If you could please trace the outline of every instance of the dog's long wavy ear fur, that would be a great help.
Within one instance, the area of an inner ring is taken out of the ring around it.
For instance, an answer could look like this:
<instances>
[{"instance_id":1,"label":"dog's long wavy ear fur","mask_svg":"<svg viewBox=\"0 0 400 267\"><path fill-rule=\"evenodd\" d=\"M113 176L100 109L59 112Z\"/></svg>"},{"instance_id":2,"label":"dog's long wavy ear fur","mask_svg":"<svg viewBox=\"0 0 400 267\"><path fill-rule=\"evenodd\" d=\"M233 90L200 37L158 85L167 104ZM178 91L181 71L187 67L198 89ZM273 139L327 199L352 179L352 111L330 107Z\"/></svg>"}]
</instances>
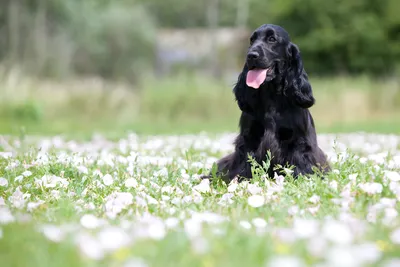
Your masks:
<instances>
[{"instance_id":1,"label":"dog's long wavy ear fur","mask_svg":"<svg viewBox=\"0 0 400 267\"><path fill-rule=\"evenodd\" d=\"M247 113L252 114L254 110L253 108L254 106L252 102L253 101L254 101L252 97L251 96L251 89L247 86L246 82L246 78L248 70L247 65L245 64L241 73L239 74L237 82L233 89L233 91L234 95L239 107L242 111Z\"/></svg>"},{"instance_id":2,"label":"dog's long wavy ear fur","mask_svg":"<svg viewBox=\"0 0 400 267\"><path fill-rule=\"evenodd\" d=\"M294 43L290 43L287 50L288 56L288 66L287 73L285 77L284 93L289 97L291 97L294 103L299 106L303 108L308 108L314 105L315 101L313 96L312 89L311 85L308 80L308 76L304 69L299 49Z\"/></svg>"}]
</instances>

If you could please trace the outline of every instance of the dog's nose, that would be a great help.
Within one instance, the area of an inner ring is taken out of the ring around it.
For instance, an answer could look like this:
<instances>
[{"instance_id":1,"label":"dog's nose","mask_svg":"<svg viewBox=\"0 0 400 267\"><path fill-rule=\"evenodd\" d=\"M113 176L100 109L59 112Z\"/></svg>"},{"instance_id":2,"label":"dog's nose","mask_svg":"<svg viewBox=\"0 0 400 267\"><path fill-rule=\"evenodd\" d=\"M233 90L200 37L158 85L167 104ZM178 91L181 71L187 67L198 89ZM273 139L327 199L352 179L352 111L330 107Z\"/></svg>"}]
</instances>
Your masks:
<instances>
[{"instance_id":1,"label":"dog's nose","mask_svg":"<svg viewBox=\"0 0 400 267\"><path fill-rule=\"evenodd\" d=\"M258 58L259 56L258 52L252 51L254 52L249 52L247 56L247 59L250 60L254 60Z\"/></svg>"}]
</instances>

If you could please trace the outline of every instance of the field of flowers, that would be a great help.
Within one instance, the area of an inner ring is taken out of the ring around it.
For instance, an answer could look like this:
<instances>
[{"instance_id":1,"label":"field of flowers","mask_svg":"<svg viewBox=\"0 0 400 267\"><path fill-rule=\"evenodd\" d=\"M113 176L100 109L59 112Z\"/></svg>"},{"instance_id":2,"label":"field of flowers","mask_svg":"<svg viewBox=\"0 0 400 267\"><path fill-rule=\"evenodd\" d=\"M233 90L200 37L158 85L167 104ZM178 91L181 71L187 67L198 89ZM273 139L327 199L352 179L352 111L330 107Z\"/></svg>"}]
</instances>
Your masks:
<instances>
[{"instance_id":1,"label":"field of flowers","mask_svg":"<svg viewBox=\"0 0 400 267\"><path fill-rule=\"evenodd\" d=\"M376 266L391 267L400 266L400 136L357 133L337 135L319 135L319 145L328 154L334 170L323 180L316 176L294 180L289 177L276 176L274 180L266 179L264 170L255 166L256 177L250 182L225 184L219 181L199 180L200 175L207 172L218 158L232 151L234 134L217 135L145 136L129 135L119 140L108 140L96 134L89 142L67 140L60 137L46 138L28 137L24 139L1 139L0 167L0 262L3 267L26 266L83 266L139 267L162 266L196 266L341 267Z\"/></svg>"}]
</instances>

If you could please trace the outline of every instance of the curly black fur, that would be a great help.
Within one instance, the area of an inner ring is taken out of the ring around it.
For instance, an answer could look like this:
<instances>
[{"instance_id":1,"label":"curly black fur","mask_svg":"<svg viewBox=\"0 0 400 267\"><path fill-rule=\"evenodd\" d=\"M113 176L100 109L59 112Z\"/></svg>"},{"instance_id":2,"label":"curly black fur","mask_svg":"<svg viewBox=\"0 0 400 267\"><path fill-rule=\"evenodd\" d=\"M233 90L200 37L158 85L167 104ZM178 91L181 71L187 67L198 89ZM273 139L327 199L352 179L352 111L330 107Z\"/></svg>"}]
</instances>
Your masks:
<instances>
[{"instance_id":1,"label":"curly black fur","mask_svg":"<svg viewBox=\"0 0 400 267\"><path fill-rule=\"evenodd\" d=\"M272 154L271 165L268 171L269 176L273 177L274 172L273 168L277 164L284 166L290 165L295 167L293 175L296 177L301 174L305 175L314 173L314 167L323 172L330 170L326 157L322 150L318 147L314 122L309 109L315 102L307 74L304 69L299 49L296 45L291 42L288 34L281 26L265 24L254 31L251 37L246 62L233 90L238 105L242 112L239 123L240 132L235 141L235 151L216 162L218 167L217 175L222 177L227 183L236 177L247 178L252 177L248 155L253 156L258 163L266 160L267 150ZM263 84L257 90L246 85L246 77L249 70L255 68L271 68Z\"/></svg>"}]
</instances>

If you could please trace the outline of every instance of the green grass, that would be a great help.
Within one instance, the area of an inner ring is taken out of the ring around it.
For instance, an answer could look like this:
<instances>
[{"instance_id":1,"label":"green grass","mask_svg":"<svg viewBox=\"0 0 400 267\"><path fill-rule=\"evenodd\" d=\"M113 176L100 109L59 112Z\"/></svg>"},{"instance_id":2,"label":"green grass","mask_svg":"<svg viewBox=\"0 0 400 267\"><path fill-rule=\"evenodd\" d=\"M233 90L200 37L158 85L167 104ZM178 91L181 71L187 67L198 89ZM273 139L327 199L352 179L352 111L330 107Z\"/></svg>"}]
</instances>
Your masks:
<instances>
[{"instance_id":1,"label":"green grass","mask_svg":"<svg viewBox=\"0 0 400 267\"><path fill-rule=\"evenodd\" d=\"M178 142L166 137L143 137L137 139L120 139L116 142L92 141L72 146L62 142L58 147L37 149L40 140L26 139L10 158L0 158L0 200L5 202L0 207L0 259L3 267L45 266L76 267L91 266L262 266L278 257L288 260L292 257L308 266L342 259L348 265L372 257L370 266L382 266L385 261L398 257L399 245L392 235L400 226L399 216L390 217L394 210L399 210L399 183L394 176L399 170L388 167L391 158L386 158L379 164L372 161L361 163L358 155L369 155L363 144L358 145L361 152L348 153L348 159L332 162L333 171L322 180L318 175L294 180L289 176L281 182L267 179L265 169L254 163L254 179L248 183L226 185L217 179L209 184L200 182L197 174L206 172L210 165L205 163L228 153L221 140L205 136L184 137ZM363 188L367 182L382 186L382 191L368 194ZM125 193L123 202L111 202L110 197L114 192ZM44 234L41 229L54 225L62 233ZM253 195L265 198L265 203L260 206L253 204ZM375 222L371 220L374 205L379 204ZM9 210L16 221L4 222ZM94 229L86 228L97 224L99 219L105 221ZM82 221L88 214L93 215L92 221ZM148 159L173 161L149 163ZM166 228L172 217L176 224ZM356 137L347 143L358 142ZM140 265L137 261L143 261L147 265ZM385 140L376 143L381 146ZM216 151L217 144L223 144ZM398 155L398 148L393 147Z\"/></svg>"},{"instance_id":2,"label":"green grass","mask_svg":"<svg viewBox=\"0 0 400 267\"><path fill-rule=\"evenodd\" d=\"M74 138L87 138L97 131L112 137L122 136L128 132L134 132L142 134L175 134L207 132L237 131L240 112L232 93L232 87L235 81L225 82L214 80L210 78L183 74L161 79L148 78L141 84L134 88L125 84L107 83L103 81L77 80L58 82L37 80L12 74L0 74L0 117L0 134L23 135L62 135ZM394 79L385 82L373 80L367 77L337 77L335 78L315 78L311 80L317 102L311 109L319 132L348 132L359 131L389 133L399 133L400 123L400 83Z\"/></svg>"}]
</instances>

